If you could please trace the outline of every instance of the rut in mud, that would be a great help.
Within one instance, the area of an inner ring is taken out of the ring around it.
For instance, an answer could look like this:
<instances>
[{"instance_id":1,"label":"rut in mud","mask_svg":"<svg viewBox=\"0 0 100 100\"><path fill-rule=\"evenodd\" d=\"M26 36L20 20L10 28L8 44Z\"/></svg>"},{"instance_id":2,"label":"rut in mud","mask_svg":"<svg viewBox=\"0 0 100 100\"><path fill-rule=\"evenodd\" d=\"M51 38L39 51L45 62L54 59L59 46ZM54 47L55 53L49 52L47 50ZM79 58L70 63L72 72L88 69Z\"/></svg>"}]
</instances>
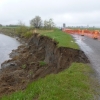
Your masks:
<instances>
[{"instance_id":1,"label":"rut in mud","mask_svg":"<svg viewBox=\"0 0 100 100\"><path fill-rule=\"evenodd\" d=\"M9 94L18 90L22 90L26 88L26 87L29 82L37 80L39 78L45 77L47 75L53 73L55 74L69 67L70 66L72 62L78 62L87 63L89 62L87 57L85 55L81 50L71 49L73 48L61 47L57 47L57 44L59 44L50 38L45 36L42 36L38 34L34 34L34 36L28 41L27 45L23 46L18 46L20 47L16 50L13 50L11 54L9 55L13 58L12 59L7 61L2 64L2 70L0 73L0 96L4 95L5 94Z\"/></svg>"}]
</instances>

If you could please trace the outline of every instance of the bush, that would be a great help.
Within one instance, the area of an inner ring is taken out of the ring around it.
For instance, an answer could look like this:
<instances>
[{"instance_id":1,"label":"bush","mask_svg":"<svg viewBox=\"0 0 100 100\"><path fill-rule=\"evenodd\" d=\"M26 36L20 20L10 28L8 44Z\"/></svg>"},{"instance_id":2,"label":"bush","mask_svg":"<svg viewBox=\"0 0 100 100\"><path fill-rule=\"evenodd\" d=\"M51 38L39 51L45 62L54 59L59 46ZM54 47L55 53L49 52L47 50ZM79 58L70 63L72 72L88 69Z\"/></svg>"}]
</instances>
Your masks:
<instances>
[{"instance_id":1,"label":"bush","mask_svg":"<svg viewBox=\"0 0 100 100\"><path fill-rule=\"evenodd\" d=\"M28 33L27 31L24 35L25 38L30 38L33 34L33 33L28 31Z\"/></svg>"},{"instance_id":2,"label":"bush","mask_svg":"<svg viewBox=\"0 0 100 100\"><path fill-rule=\"evenodd\" d=\"M28 30L28 27L24 26L21 26L17 28L16 31L19 36L23 36Z\"/></svg>"}]
</instances>

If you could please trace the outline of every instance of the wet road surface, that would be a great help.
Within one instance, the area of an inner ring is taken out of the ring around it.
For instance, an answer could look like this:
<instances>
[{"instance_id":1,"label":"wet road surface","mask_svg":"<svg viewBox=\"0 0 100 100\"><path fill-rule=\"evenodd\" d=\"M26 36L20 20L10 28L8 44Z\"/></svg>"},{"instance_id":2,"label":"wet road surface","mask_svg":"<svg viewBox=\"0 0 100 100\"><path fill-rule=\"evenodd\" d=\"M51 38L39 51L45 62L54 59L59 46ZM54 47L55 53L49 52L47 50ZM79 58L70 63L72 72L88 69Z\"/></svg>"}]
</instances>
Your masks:
<instances>
[{"instance_id":1,"label":"wet road surface","mask_svg":"<svg viewBox=\"0 0 100 100\"><path fill-rule=\"evenodd\" d=\"M0 69L1 67L1 63L2 63L6 60L10 59L9 56L9 55L13 49L17 49L17 48L20 44L16 39L2 34L0 34Z\"/></svg>"},{"instance_id":2,"label":"wet road surface","mask_svg":"<svg viewBox=\"0 0 100 100\"><path fill-rule=\"evenodd\" d=\"M77 44L80 46L81 50L83 50L89 59L91 64L93 68L96 72L97 75L100 81L100 40L96 40L85 36L73 35L73 36L75 39Z\"/></svg>"}]
</instances>

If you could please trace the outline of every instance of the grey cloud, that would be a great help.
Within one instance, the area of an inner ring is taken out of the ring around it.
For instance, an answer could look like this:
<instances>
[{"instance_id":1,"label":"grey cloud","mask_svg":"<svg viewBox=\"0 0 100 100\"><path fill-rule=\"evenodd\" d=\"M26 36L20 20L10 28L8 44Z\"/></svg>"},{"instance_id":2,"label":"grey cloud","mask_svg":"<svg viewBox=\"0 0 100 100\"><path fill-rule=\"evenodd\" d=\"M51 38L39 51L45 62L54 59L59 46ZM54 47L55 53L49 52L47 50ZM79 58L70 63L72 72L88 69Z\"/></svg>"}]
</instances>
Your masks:
<instances>
[{"instance_id":1,"label":"grey cloud","mask_svg":"<svg viewBox=\"0 0 100 100\"><path fill-rule=\"evenodd\" d=\"M29 25L29 21L37 15L41 16L43 20L46 19L53 18L57 26L61 26L63 24L61 23L66 23L66 25L88 25L86 24L93 25L100 25L100 5L100 0L67 0L1 0L0 3L0 23L3 24L15 24L20 20L24 22L24 20L26 24Z\"/></svg>"}]
</instances>

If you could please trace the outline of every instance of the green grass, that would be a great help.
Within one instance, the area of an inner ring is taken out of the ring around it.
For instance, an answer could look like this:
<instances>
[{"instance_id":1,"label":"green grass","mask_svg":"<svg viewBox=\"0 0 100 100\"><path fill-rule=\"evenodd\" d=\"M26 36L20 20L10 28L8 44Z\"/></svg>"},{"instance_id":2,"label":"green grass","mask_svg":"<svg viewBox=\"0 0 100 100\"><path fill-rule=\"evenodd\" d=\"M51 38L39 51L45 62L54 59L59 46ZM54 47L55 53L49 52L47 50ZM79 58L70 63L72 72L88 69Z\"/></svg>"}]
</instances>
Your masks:
<instances>
[{"instance_id":1,"label":"green grass","mask_svg":"<svg viewBox=\"0 0 100 100\"><path fill-rule=\"evenodd\" d=\"M26 64L25 64L20 67L24 69L26 68Z\"/></svg>"},{"instance_id":2,"label":"green grass","mask_svg":"<svg viewBox=\"0 0 100 100\"><path fill-rule=\"evenodd\" d=\"M39 66L45 66L46 64L47 63L43 61L39 61Z\"/></svg>"},{"instance_id":3,"label":"green grass","mask_svg":"<svg viewBox=\"0 0 100 100\"><path fill-rule=\"evenodd\" d=\"M90 80L88 75L90 74L87 74L91 72L91 68L87 65L80 63L73 63L69 68L64 71L57 74L53 74L49 75L42 79L38 79L40 80L34 82L29 85L28 86L26 90L22 91L20 91L16 92L9 96L5 96L0 99L1 100L92 100L93 98L93 92L92 88L90 84Z\"/></svg>"},{"instance_id":4,"label":"green grass","mask_svg":"<svg viewBox=\"0 0 100 100\"><path fill-rule=\"evenodd\" d=\"M67 47L77 49L79 49L79 47L75 42L71 35L68 34L58 30L54 31L48 32L42 32L41 34L49 37L53 39L58 42L59 42L58 47Z\"/></svg>"}]
</instances>

